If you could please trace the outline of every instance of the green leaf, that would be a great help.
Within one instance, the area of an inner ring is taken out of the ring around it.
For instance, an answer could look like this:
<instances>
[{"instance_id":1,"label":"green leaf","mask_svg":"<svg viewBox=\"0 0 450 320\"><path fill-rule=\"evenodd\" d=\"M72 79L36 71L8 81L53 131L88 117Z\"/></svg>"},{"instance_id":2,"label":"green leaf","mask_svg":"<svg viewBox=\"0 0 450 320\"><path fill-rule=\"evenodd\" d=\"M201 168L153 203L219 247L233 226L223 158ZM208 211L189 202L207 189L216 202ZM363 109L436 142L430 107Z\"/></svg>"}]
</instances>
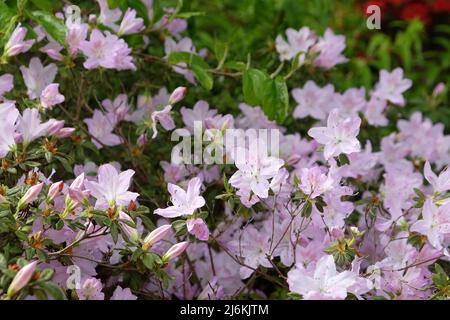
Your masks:
<instances>
[{"instance_id":1,"label":"green leaf","mask_svg":"<svg viewBox=\"0 0 450 320\"><path fill-rule=\"evenodd\" d=\"M38 10L34 11L27 11L28 16L33 20L39 24L57 41L61 44L64 44L66 35L67 29L63 21L57 18L53 14L43 11Z\"/></svg>"},{"instance_id":2,"label":"green leaf","mask_svg":"<svg viewBox=\"0 0 450 320\"><path fill-rule=\"evenodd\" d=\"M119 228L118 227L116 223L112 223L110 228L111 234L112 239L114 243L117 243L118 239Z\"/></svg>"},{"instance_id":3,"label":"green leaf","mask_svg":"<svg viewBox=\"0 0 450 320\"><path fill-rule=\"evenodd\" d=\"M208 71L199 65L192 65L191 68L197 80L198 80L202 87L209 91L210 90L212 89L213 85L213 80L212 76L208 73Z\"/></svg>"},{"instance_id":4,"label":"green leaf","mask_svg":"<svg viewBox=\"0 0 450 320\"><path fill-rule=\"evenodd\" d=\"M60 287L50 282L45 282L40 284L40 286L50 295L56 300L66 300L66 297L64 293Z\"/></svg>"},{"instance_id":5,"label":"green leaf","mask_svg":"<svg viewBox=\"0 0 450 320\"><path fill-rule=\"evenodd\" d=\"M154 268L155 262L155 255L151 253L144 253L141 257L141 259L143 263L147 269L151 270Z\"/></svg>"},{"instance_id":6,"label":"green leaf","mask_svg":"<svg viewBox=\"0 0 450 320\"><path fill-rule=\"evenodd\" d=\"M267 80L266 85L264 92L262 105L264 112L270 120L277 120L280 124L284 121L288 113L289 107L289 96L287 86L285 81L282 77L278 77L273 80L271 79Z\"/></svg>"},{"instance_id":7,"label":"green leaf","mask_svg":"<svg viewBox=\"0 0 450 320\"><path fill-rule=\"evenodd\" d=\"M207 63L198 55L193 53L187 52L173 52L169 55L168 60L169 64L177 64L183 62L187 64L188 66L197 65L204 68L204 69L208 69L209 67Z\"/></svg>"},{"instance_id":8,"label":"green leaf","mask_svg":"<svg viewBox=\"0 0 450 320\"><path fill-rule=\"evenodd\" d=\"M247 103L254 106L258 105L262 106L262 98L267 81L270 79L266 73L257 69L250 69L244 73L243 78L243 88L244 98Z\"/></svg>"},{"instance_id":9,"label":"green leaf","mask_svg":"<svg viewBox=\"0 0 450 320\"><path fill-rule=\"evenodd\" d=\"M181 12L183 13L178 13L175 15L174 16L175 18L186 19L191 18L189 17L200 16L205 15L205 12Z\"/></svg>"},{"instance_id":10,"label":"green leaf","mask_svg":"<svg viewBox=\"0 0 450 320\"><path fill-rule=\"evenodd\" d=\"M32 3L39 9L44 11L51 12L53 9L53 3L58 1L46 0L31 0Z\"/></svg>"}]
</instances>

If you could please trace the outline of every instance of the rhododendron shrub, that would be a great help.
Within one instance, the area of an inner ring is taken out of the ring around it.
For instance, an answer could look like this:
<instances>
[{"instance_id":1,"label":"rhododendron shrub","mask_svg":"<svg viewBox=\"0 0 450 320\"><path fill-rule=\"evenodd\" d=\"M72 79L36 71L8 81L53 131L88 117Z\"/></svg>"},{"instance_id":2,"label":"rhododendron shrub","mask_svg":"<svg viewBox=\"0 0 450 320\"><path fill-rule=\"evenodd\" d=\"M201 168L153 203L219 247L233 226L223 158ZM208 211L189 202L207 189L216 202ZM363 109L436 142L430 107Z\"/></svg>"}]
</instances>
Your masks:
<instances>
[{"instance_id":1,"label":"rhododendron shrub","mask_svg":"<svg viewBox=\"0 0 450 320\"><path fill-rule=\"evenodd\" d=\"M450 193L450 123L445 117L448 102L444 60L449 56L448 49L421 53L419 21L406 25L391 51L378 47L388 35L366 29L364 15L357 11L342 19L337 12L356 8L354 2L330 2L324 7L312 1L150 1L0 1L0 299L132 300L143 299L445 299L449 297ZM429 65L436 66L427 77L421 73ZM431 60L421 65L422 53Z\"/></svg>"}]
</instances>

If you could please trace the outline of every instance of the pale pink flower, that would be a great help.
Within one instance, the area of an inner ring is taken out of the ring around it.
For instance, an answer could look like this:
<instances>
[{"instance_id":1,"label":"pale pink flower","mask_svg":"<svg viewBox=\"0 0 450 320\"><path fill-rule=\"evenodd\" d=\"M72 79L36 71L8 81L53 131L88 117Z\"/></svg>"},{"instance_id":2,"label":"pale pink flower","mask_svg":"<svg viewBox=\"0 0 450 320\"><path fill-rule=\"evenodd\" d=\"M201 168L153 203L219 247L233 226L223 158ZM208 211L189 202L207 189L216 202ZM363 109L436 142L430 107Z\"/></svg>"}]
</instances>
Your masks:
<instances>
[{"instance_id":1,"label":"pale pink flower","mask_svg":"<svg viewBox=\"0 0 450 320\"><path fill-rule=\"evenodd\" d=\"M348 289L355 284L355 277L350 271L346 271L339 273L336 268L333 256L329 255L324 255L317 263L313 275L304 269L294 269L288 272L288 282L290 291L301 294L305 300L327 300L331 299L338 300L342 300L347 297Z\"/></svg>"},{"instance_id":2,"label":"pale pink flower","mask_svg":"<svg viewBox=\"0 0 450 320\"><path fill-rule=\"evenodd\" d=\"M83 23L81 24L76 24L74 23L69 26L68 25L68 30L66 36L66 41L69 46L69 52L72 57L73 57L77 54L79 49L79 45L84 41L86 40L88 32L89 27L88 24Z\"/></svg>"},{"instance_id":3,"label":"pale pink flower","mask_svg":"<svg viewBox=\"0 0 450 320\"><path fill-rule=\"evenodd\" d=\"M194 132L194 124L196 121L201 122L202 126L203 126L205 119L213 117L217 114L217 110L211 109L210 111L208 102L204 101L205 100L201 100L196 103L192 109L184 107L180 108L180 112L182 116L182 119L187 128L190 132Z\"/></svg>"},{"instance_id":4,"label":"pale pink flower","mask_svg":"<svg viewBox=\"0 0 450 320\"><path fill-rule=\"evenodd\" d=\"M27 51L31 48L35 40L25 40L27 33L27 29L21 26L20 22L14 30L9 39L5 45L4 50L4 55L8 57L14 56Z\"/></svg>"},{"instance_id":5,"label":"pale pink flower","mask_svg":"<svg viewBox=\"0 0 450 320\"><path fill-rule=\"evenodd\" d=\"M450 235L450 203L445 204L439 207L436 206L431 199L426 199L422 212L422 219L414 223L411 227L411 231L426 235L429 242L432 246L439 250L443 248L444 242Z\"/></svg>"},{"instance_id":6,"label":"pale pink flower","mask_svg":"<svg viewBox=\"0 0 450 320\"><path fill-rule=\"evenodd\" d=\"M108 27L109 27L115 31L117 31L119 27L116 23L120 18L122 15L122 13L120 9L114 9L110 10L108 5L107 0L97 0L101 10L99 18L99 22Z\"/></svg>"},{"instance_id":7,"label":"pale pink flower","mask_svg":"<svg viewBox=\"0 0 450 320\"><path fill-rule=\"evenodd\" d=\"M59 84L53 83L49 85L43 90L43 91L41 95L41 103L43 107L43 108L52 110L53 106L54 106L61 103L65 101L65 97L61 94L59 92Z\"/></svg>"},{"instance_id":8,"label":"pale pink flower","mask_svg":"<svg viewBox=\"0 0 450 320\"><path fill-rule=\"evenodd\" d=\"M15 127L16 121L19 115L19 113L14 104L15 103L2 103L0 106L0 158L4 158L11 150L16 145L15 136L16 136Z\"/></svg>"},{"instance_id":9,"label":"pale pink flower","mask_svg":"<svg viewBox=\"0 0 450 320\"><path fill-rule=\"evenodd\" d=\"M100 30L94 29L91 34L89 41L83 41L79 43L79 48L87 58L84 64L85 69L93 69L101 67L109 69L124 70L135 70L136 68L133 62L133 58L131 55L131 50L123 39L120 39L116 36L106 31L104 35Z\"/></svg>"},{"instance_id":10,"label":"pale pink flower","mask_svg":"<svg viewBox=\"0 0 450 320\"><path fill-rule=\"evenodd\" d=\"M325 145L324 150L324 156L326 160L330 159L331 157L340 155L342 153L348 154L360 151L360 144L357 138L356 138L359 133L361 119L357 116L344 117L340 114L338 109L333 109L330 114L327 121L327 127L319 127L311 128L307 133L319 143Z\"/></svg>"},{"instance_id":11,"label":"pale pink flower","mask_svg":"<svg viewBox=\"0 0 450 320\"><path fill-rule=\"evenodd\" d=\"M127 35L137 33L143 30L145 26L144 25L144 21L142 18L138 18L136 17L137 13L135 9L128 8L123 18L119 28L118 32L117 32L119 36L123 35Z\"/></svg>"},{"instance_id":12,"label":"pale pink flower","mask_svg":"<svg viewBox=\"0 0 450 320\"><path fill-rule=\"evenodd\" d=\"M122 139L116 134L112 133L114 129L115 125L115 120L110 117L112 116L105 115L100 111L96 109L92 118L86 119L83 121L87 124L90 135L96 139L92 139L92 141L99 150L104 146L114 146L122 144Z\"/></svg>"},{"instance_id":13,"label":"pale pink flower","mask_svg":"<svg viewBox=\"0 0 450 320\"><path fill-rule=\"evenodd\" d=\"M53 125L53 120L42 123L38 109L35 108L31 109L28 108L23 111L22 115L18 117L16 129L21 135L24 145L26 145L40 137L45 136L50 127Z\"/></svg>"},{"instance_id":14,"label":"pale pink flower","mask_svg":"<svg viewBox=\"0 0 450 320\"><path fill-rule=\"evenodd\" d=\"M364 115L368 123L373 126L385 126L388 124L388 120L385 115L384 112L386 110L387 106L387 101L385 100L380 99L376 97L371 97L364 111Z\"/></svg>"},{"instance_id":15,"label":"pale pink flower","mask_svg":"<svg viewBox=\"0 0 450 320\"><path fill-rule=\"evenodd\" d=\"M425 178L432 186L435 192L442 193L446 191L450 190L450 170L447 169L449 168L444 169L438 176L431 170L431 166L429 162L427 160L424 166L424 174Z\"/></svg>"},{"instance_id":16,"label":"pale pink flower","mask_svg":"<svg viewBox=\"0 0 450 320\"><path fill-rule=\"evenodd\" d=\"M188 219L186 222L188 232L193 235L199 240L203 241L207 241L209 237L209 231L208 227L203 219L199 218L195 218L197 219Z\"/></svg>"},{"instance_id":17,"label":"pale pink flower","mask_svg":"<svg viewBox=\"0 0 450 320\"><path fill-rule=\"evenodd\" d=\"M328 28L325 32L324 36L320 38L316 45L312 49L313 52L319 52L319 56L314 60L314 64L325 69L329 69L333 67L338 64L344 63L348 61L342 54L346 46L345 40L346 42L345 36L341 35L335 35L332 30Z\"/></svg>"},{"instance_id":18,"label":"pale pink flower","mask_svg":"<svg viewBox=\"0 0 450 320\"><path fill-rule=\"evenodd\" d=\"M405 106L405 100L402 93L409 89L412 85L412 81L409 79L404 79L403 73L403 69L399 68L395 68L391 73L385 70L381 70L380 73L379 80L375 87L375 92L374 90L373 95L381 99L383 99L400 106Z\"/></svg>"},{"instance_id":19,"label":"pale pink flower","mask_svg":"<svg viewBox=\"0 0 450 320\"><path fill-rule=\"evenodd\" d=\"M119 94L112 102L110 99L106 99L102 101L102 105L108 113L108 114L113 120L114 118L113 123L116 124L124 119L130 108L130 106L128 103L128 96L125 94Z\"/></svg>"},{"instance_id":20,"label":"pale pink flower","mask_svg":"<svg viewBox=\"0 0 450 320\"><path fill-rule=\"evenodd\" d=\"M62 46L58 43L54 41L50 41L48 44L38 50L40 51L47 54L49 57L55 60L59 61L63 61L64 60L64 56L59 52L65 47Z\"/></svg>"},{"instance_id":21,"label":"pale pink flower","mask_svg":"<svg viewBox=\"0 0 450 320\"><path fill-rule=\"evenodd\" d=\"M278 158L267 155L267 144L261 139L257 139L257 141L251 141L248 149L238 147L233 156L235 164L238 169L230 178L229 182L234 188L251 190L254 194L261 198L267 198L270 185L269 180L275 177L280 169L284 165L284 161Z\"/></svg>"},{"instance_id":22,"label":"pale pink flower","mask_svg":"<svg viewBox=\"0 0 450 320\"><path fill-rule=\"evenodd\" d=\"M275 121L271 121L269 120L260 106L251 106L244 103L240 103L239 108L243 115L236 119L236 127L244 129L254 128L252 129L279 129Z\"/></svg>"},{"instance_id":23,"label":"pale pink flower","mask_svg":"<svg viewBox=\"0 0 450 320\"><path fill-rule=\"evenodd\" d=\"M137 296L134 295L129 288L122 288L121 286L117 286L110 300L137 300Z\"/></svg>"},{"instance_id":24,"label":"pale pink flower","mask_svg":"<svg viewBox=\"0 0 450 320\"><path fill-rule=\"evenodd\" d=\"M176 126L171 114L172 105L167 105L161 110L153 112L151 116L152 122L152 128L153 132L152 139L156 138L157 134L158 134L157 127L157 123L159 122L164 129L169 131L174 129Z\"/></svg>"},{"instance_id":25,"label":"pale pink flower","mask_svg":"<svg viewBox=\"0 0 450 320\"><path fill-rule=\"evenodd\" d=\"M131 179L135 172L132 170L127 170L123 172L118 172L116 168L109 164L101 165L98 170L98 182L90 181L85 181L85 188L90 191L91 195L97 199L95 206L98 208L105 209L113 205L128 206L131 201L135 201L140 194L128 191L131 181Z\"/></svg>"},{"instance_id":26,"label":"pale pink flower","mask_svg":"<svg viewBox=\"0 0 450 320\"><path fill-rule=\"evenodd\" d=\"M339 108L341 112L346 113L349 115L356 114L364 109L366 105L365 88L361 87L362 88L351 88L347 90L342 94L336 93L334 97L337 108Z\"/></svg>"},{"instance_id":27,"label":"pale pink flower","mask_svg":"<svg viewBox=\"0 0 450 320\"><path fill-rule=\"evenodd\" d=\"M187 192L178 186L170 183L168 185L168 190L171 195L171 202L174 205L164 209L156 209L154 213L162 216L168 218L173 218L181 216L189 216L193 214L197 209L203 207L205 204L205 200L200 194L200 190L202 183L199 178L193 178L188 182Z\"/></svg>"},{"instance_id":28,"label":"pale pink flower","mask_svg":"<svg viewBox=\"0 0 450 320\"><path fill-rule=\"evenodd\" d=\"M34 57L30 61L29 67L21 66L20 69L22 73L24 80L26 86L28 90L27 92L30 99L34 99L38 98L46 87L53 82L56 76L58 70L56 65L52 63L44 67L41 62L39 58Z\"/></svg>"},{"instance_id":29,"label":"pale pink flower","mask_svg":"<svg viewBox=\"0 0 450 320\"><path fill-rule=\"evenodd\" d=\"M316 42L316 36L312 30L307 27L303 27L297 31L291 28L286 29L287 43L280 34L278 35L275 42L277 51L279 54L281 61L292 60L299 53L299 65L301 65L304 61L306 54L311 46Z\"/></svg>"},{"instance_id":30,"label":"pale pink flower","mask_svg":"<svg viewBox=\"0 0 450 320\"><path fill-rule=\"evenodd\" d=\"M101 281L95 278L87 278L83 283L81 288L76 290L79 299L82 300L104 300L104 293L102 293L103 286L102 285Z\"/></svg>"},{"instance_id":31,"label":"pale pink flower","mask_svg":"<svg viewBox=\"0 0 450 320\"><path fill-rule=\"evenodd\" d=\"M312 168L302 168L300 171L300 188L305 194L310 196L313 199L318 196L324 193L332 188L334 182L333 178L329 175L324 174L319 167L314 167Z\"/></svg>"},{"instance_id":32,"label":"pale pink flower","mask_svg":"<svg viewBox=\"0 0 450 320\"><path fill-rule=\"evenodd\" d=\"M325 120L331 110L330 106L333 106L329 103L334 99L334 89L333 85L329 84L322 88L317 85L314 81L308 80L302 89L296 88L291 91L292 95L297 104L293 114L293 118L303 118L310 116L319 120Z\"/></svg>"},{"instance_id":33,"label":"pale pink flower","mask_svg":"<svg viewBox=\"0 0 450 320\"><path fill-rule=\"evenodd\" d=\"M5 74L1 76L0 77L0 100L2 96L3 97L4 94L10 91L14 88L14 79L13 75L9 74Z\"/></svg>"}]
</instances>

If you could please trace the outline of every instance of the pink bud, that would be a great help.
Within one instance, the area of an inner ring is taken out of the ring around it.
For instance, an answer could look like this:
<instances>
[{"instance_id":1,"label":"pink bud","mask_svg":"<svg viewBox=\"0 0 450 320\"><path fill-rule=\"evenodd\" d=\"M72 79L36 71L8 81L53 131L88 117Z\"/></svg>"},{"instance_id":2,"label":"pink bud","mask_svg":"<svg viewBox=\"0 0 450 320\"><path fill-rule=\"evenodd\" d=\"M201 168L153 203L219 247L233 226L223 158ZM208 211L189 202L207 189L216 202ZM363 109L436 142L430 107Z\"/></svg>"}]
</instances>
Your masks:
<instances>
[{"instance_id":1,"label":"pink bud","mask_svg":"<svg viewBox=\"0 0 450 320\"><path fill-rule=\"evenodd\" d=\"M186 222L188 232L195 236L198 240L207 241L209 237L209 231L207 226L203 219L199 218L195 219L191 219L187 220L187 224Z\"/></svg>"},{"instance_id":2,"label":"pink bud","mask_svg":"<svg viewBox=\"0 0 450 320\"><path fill-rule=\"evenodd\" d=\"M39 184L33 186L29 188L25 194L19 201L18 206L18 210L19 210L23 209L26 205L36 200L38 197L42 189L43 185L43 183L39 183Z\"/></svg>"},{"instance_id":3,"label":"pink bud","mask_svg":"<svg viewBox=\"0 0 450 320\"><path fill-rule=\"evenodd\" d=\"M138 233L136 229L123 222L120 222L120 224L122 228L133 241L138 242L139 238L139 237ZM133 221L130 216L125 213L121 211L119 213L119 219L127 221L133 222Z\"/></svg>"},{"instance_id":4,"label":"pink bud","mask_svg":"<svg viewBox=\"0 0 450 320\"><path fill-rule=\"evenodd\" d=\"M25 287L31 279L32 276L39 262L40 261L36 260L32 262L23 267L15 276L8 289L7 294L9 297L13 297L16 293Z\"/></svg>"},{"instance_id":5,"label":"pink bud","mask_svg":"<svg viewBox=\"0 0 450 320\"><path fill-rule=\"evenodd\" d=\"M50 123L50 124L47 130L47 134L50 135L54 135L58 132L64 127L65 122L66 121L62 120L51 119L47 122Z\"/></svg>"},{"instance_id":6,"label":"pink bud","mask_svg":"<svg viewBox=\"0 0 450 320\"><path fill-rule=\"evenodd\" d=\"M163 259L165 261L173 260L174 259L179 256L185 251L189 244L189 243L185 241L186 242L181 242L174 245L164 254Z\"/></svg>"},{"instance_id":7,"label":"pink bud","mask_svg":"<svg viewBox=\"0 0 450 320\"><path fill-rule=\"evenodd\" d=\"M148 250L156 243L167 236L171 231L173 227L169 224L157 228L151 232L145 237L144 242L142 248L144 250Z\"/></svg>"},{"instance_id":8,"label":"pink bud","mask_svg":"<svg viewBox=\"0 0 450 320\"><path fill-rule=\"evenodd\" d=\"M47 201L49 202L53 200L62 190L64 186L63 180L58 182L54 183L50 186L47 196Z\"/></svg>"},{"instance_id":9,"label":"pink bud","mask_svg":"<svg viewBox=\"0 0 450 320\"><path fill-rule=\"evenodd\" d=\"M75 128L68 127L60 129L58 132L57 131L54 135L55 137L60 138L65 138L69 137L74 133L75 129Z\"/></svg>"},{"instance_id":10,"label":"pink bud","mask_svg":"<svg viewBox=\"0 0 450 320\"><path fill-rule=\"evenodd\" d=\"M433 91L432 96L434 97L438 96L445 91L445 87L446 87L444 83L442 82L441 82L437 84Z\"/></svg>"},{"instance_id":11,"label":"pink bud","mask_svg":"<svg viewBox=\"0 0 450 320\"><path fill-rule=\"evenodd\" d=\"M169 104L172 105L180 101L186 96L188 89L185 87L179 87L174 90L169 99Z\"/></svg>"},{"instance_id":12,"label":"pink bud","mask_svg":"<svg viewBox=\"0 0 450 320\"><path fill-rule=\"evenodd\" d=\"M137 144L140 146L143 146L147 144L148 142L147 134L146 133L141 135L140 135L137 140Z\"/></svg>"}]
</instances>

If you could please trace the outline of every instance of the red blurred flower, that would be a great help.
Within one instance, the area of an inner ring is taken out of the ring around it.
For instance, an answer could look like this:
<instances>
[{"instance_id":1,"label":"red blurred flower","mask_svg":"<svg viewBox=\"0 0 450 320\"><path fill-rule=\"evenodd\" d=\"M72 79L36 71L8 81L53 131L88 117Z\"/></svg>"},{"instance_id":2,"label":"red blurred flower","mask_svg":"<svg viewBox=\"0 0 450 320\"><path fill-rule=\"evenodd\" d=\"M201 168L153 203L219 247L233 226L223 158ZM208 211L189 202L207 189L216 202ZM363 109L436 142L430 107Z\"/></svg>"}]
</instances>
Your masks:
<instances>
[{"instance_id":1,"label":"red blurred flower","mask_svg":"<svg viewBox=\"0 0 450 320\"><path fill-rule=\"evenodd\" d=\"M414 3L407 4L402 10L400 14L400 17L405 20L412 20L416 18L420 19L424 24L428 24L430 21L430 10L428 6L426 4L418 2L414 2Z\"/></svg>"},{"instance_id":2,"label":"red blurred flower","mask_svg":"<svg viewBox=\"0 0 450 320\"><path fill-rule=\"evenodd\" d=\"M450 13L450 1L448 0L435 0L432 4L432 10L435 12L445 12L445 11Z\"/></svg>"}]
</instances>

